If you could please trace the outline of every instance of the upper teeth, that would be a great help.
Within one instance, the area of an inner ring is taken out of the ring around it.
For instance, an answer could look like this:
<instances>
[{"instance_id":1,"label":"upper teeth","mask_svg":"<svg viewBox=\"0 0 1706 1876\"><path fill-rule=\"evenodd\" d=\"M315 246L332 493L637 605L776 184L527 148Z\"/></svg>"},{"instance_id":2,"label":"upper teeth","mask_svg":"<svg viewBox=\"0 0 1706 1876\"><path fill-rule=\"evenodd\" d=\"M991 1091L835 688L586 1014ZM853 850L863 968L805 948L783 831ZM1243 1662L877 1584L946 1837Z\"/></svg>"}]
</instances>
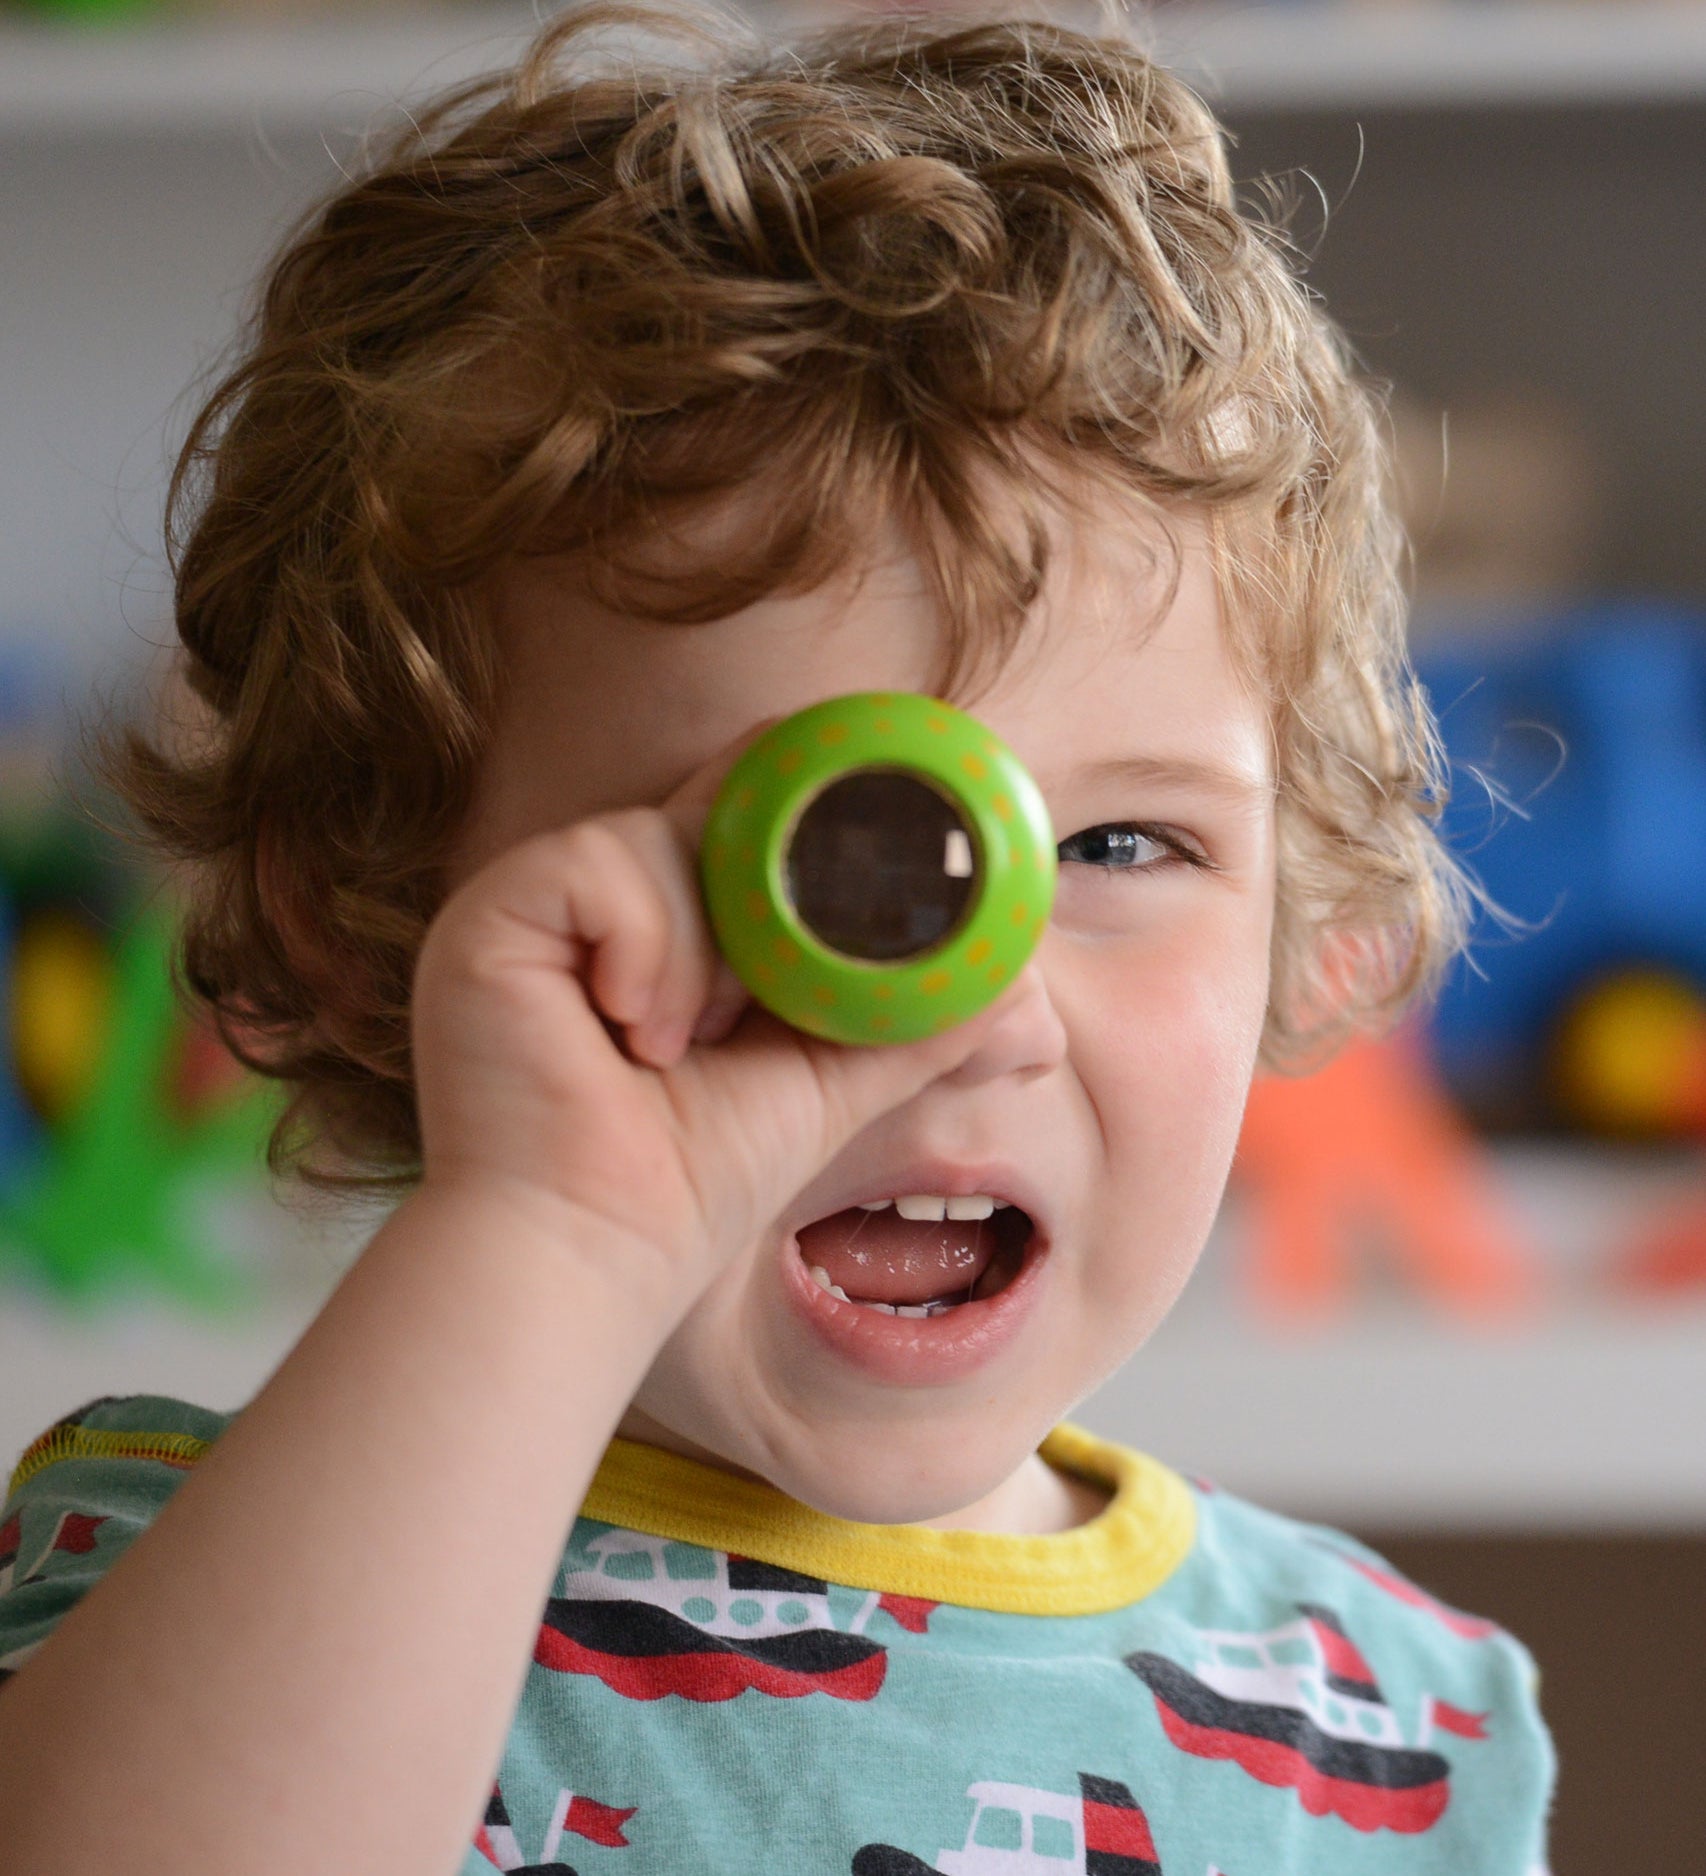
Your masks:
<instances>
[{"instance_id":1,"label":"upper teeth","mask_svg":"<svg viewBox=\"0 0 1706 1876\"><path fill-rule=\"evenodd\" d=\"M1007 1208L1011 1202L985 1194L955 1195L915 1194L888 1199L860 1202L859 1209L870 1211L886 1209L891 1203L903 1218L916 1221L940 1221L945 1218L971 1220L988 1218L994 1210Z\"/></svg>"}]
</instances>

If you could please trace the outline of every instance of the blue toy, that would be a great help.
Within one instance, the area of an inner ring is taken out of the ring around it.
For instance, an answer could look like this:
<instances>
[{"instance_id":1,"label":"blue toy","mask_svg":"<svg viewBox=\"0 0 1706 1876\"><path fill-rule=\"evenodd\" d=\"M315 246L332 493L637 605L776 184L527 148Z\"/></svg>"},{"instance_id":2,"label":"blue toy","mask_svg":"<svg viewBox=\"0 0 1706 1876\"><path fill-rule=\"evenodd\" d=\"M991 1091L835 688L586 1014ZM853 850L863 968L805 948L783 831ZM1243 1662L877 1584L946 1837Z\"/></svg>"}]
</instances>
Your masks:
<instances>
[{"instance_id":1,"label":"blue toy","mask_svg":"<svg viewBox=\"0 0 1706 1876\"><path fill-rule=\"evenodd\" d=\"M1461 959L1453 968L1431 1027L1438 1062L1458 1099L1483 1123L1530 1126L1592 1121L1593 1098L1562 1099L1559 1052L1574 1020L1600 991L1630 976L1682 989L1672 998L1684 1021L1689 995L1700 997L1698 1021L1706 1022L1706 620L1677 608L1631 602L1588 608L1506 639L1479 637L1430 648L1417 659L1442 726L1454 773L1446 833L1500 907L1524 924L1509 932L1484 913L1477 922L1472 964ZM1672 1131L1692 1131L1691 1118L1678 1112ZM1647 996L1640 1008L1663 1008L1664 997Z\"/></svg>"}]
</instances>

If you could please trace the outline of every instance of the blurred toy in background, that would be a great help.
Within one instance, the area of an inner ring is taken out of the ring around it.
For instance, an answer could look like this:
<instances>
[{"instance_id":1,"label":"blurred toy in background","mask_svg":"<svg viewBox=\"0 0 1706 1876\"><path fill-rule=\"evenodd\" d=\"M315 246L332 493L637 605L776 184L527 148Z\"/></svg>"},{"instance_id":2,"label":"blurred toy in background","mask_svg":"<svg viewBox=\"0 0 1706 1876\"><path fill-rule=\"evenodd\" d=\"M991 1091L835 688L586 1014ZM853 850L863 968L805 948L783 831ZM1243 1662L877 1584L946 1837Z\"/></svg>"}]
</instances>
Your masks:
<instances>
[{"instance_id":1,"label":"blurred toy in background","mask_svg":"<svg viewBox=\"0 0 1706 1876\"><path fill-rule=\"evenodd\" d=\"M4 988L7 1045L0 1053L0 1276L69 1298L91 1299L111 1289L153 1288L202 1302L233 1300L246 1290L244 1270L203 1223L207 1195L225 1185L260 1186L264 1139L276 1103L180 1005L170 977L171 919L158 894L90 815L74 806L60 780L62 704L48 659L15 648L0 658L0 983Z\"/></svg>"},{"instance_id":2,"label":"blurred toy in background","mask_svg":"<svg viewBox=\"0 0 1706 1876\"><path fill-rule=\"evenodd\" d=\"M1419 661L1442 725L1455 779L1447 829L1495 902L1522 923L1509 934L1483 916L1472 961L1454 967L1431 1027L1437 1059L1456 1096L1476 1122L1492 1128L1568 1128L1616 1138L1681 1139L1699 1134L1706 1107L1706 621L1677 609L1631 604L1580 609L1528 633L1433 644Z\"/></svg>"},{"instance_id":3,"label":"blurred toy in background","mask_svg":"<svg viewBox=\"0 0 1706 1876\"><path fill-rule=\"evenodd\" d=\"M1416 660L1437 712L1453 776L1446 831L1505 917L1485 911L1428 1024L1394 1041L1355 1046L1313 1078L1259 1080L1252 1094L1238 1161L1248 1212L1247 1294L1269 1320L1304 1321L1334 1314L1349 1298L1359 1258L1379 1246L1408 1287L1466 1318L1519 1314L1546 1274L1507 1207L1482 1133L1537 1133L1670 1149L1706 1142L1706 619L1678 606L1587 602L1599 512L1597 471L1583 423L1562 399L1518 387L1433 410L1401 398L1394 407L1400 490L1417 556ZM1635 1221L1623 1242L1607 1245L1599 1279L1609 1288L1654 1295L1706 1287L1706 1177L1699 1196Z\"/></svg>"},{"instance_id":4,"label":"blurred toy in background","mask_svg":"<svg viewBox=\"0 0 1706 1876\"><path fill-rule=\"evenodd\" d=\"M1414 1292L1461 1319L1479 1322L1510 1320L1533 1302L1539 1290L1540 1264L1498 1188L1485 1154L1456 1113L1415 1029L1351 1044L1315 1073L1298 1079L1260 1076L1251 1089L1235 1172L1245 1193L1248 1251L1245 1279L1251 1301L1269 1320L1320 1321L1343 1312L1352 1299L1357 1268L1373 1255L1383 1255Z\"/></svg>"},{"instance_id":5,"label":"blurred toy in background","mask_svg":"<svg viewBox=\"0 0 1706 1876\"><path fill-rule=\"evenodd\" d=\"M1696 1200L1673 1207L1654 1220L1646 1221L1615 1254L1609 1263L1609 1287L1626 1294L1662 1298L1706 1290L1706 1195Z\"/></svg>"},{"instance_id":6,"label":"blurred toy in background","mask_svg":"<svg viewBox=\"0 0 1706 1876\"><path fill-rule=\"evenodd\" d=\"M111 1287L161 1287L204 1303L237 1299L244 1289L236 1266L224 1261L202 1240L183 1201L202 1175L255 1174L264 1130L259 1093L215 1040L185 1017L170 981L171 924L158 909L141 909L125 921L104 964L109 980L96 1003L96 1024L84 1029L90 1006L51 1017L30 1007L52 995L52 979L13 980L15 1032L51 1027L59 1033L58 1106L42 1107L38 1138L12 1168L0 1200L0 1257L21 1255L61 1293L86 1295ZM42 942L63 943L77 928L62 926ZM83 952L88 936L80 934L68 958ZM211 1052L229 1065L209 1074Z\"/></svg>"},{"instance_id":7,"label":"blurred toy in background","mask_svg":"<svg viewBox=\"0 0 1706 1876\"><path fill-rule=\"evenodd\" d=\"M1593 1132L1639 1138L1682 1133L1706 1135L1706 991L1680 974L1646 965L1612 970L1575 997L1560 1023L1554 1051L1556 1093L1561 1110Z\"/></svg>"},{"instance_id":8,"label":"blurred toy in background","mask_svg":"<svg viewBox=\"0 0 1706 1876\"><path fill-rule=\"evenodd\" d=\"M1678 1139L1698 1132L1706 1070L1706 617L1677 606L1591 599L1602 526L1601 476L1585 415L1565 397L1534 385L1464 392L1443 408L1401 395L1392 403L1400 501L1416 554L1414 644L1452 765L1448 834L1513 923L1481 919L1473 962L1456 968L1431 1033L1448 1084L1475 1122L1490 1129L1565 1129L1613 1139Z\"/></svg>"},{"instance_id":9,"label":"blurred toy in background","mask_svg":"<svg viewBox=\"0 0 1706 1876\"><path fill-rule=\"evenodd\" d=\"M162 11L160 0L11 0L12 8L20 13L77 26L96 27L121 24Z\"/></svg>"}]
</instances>

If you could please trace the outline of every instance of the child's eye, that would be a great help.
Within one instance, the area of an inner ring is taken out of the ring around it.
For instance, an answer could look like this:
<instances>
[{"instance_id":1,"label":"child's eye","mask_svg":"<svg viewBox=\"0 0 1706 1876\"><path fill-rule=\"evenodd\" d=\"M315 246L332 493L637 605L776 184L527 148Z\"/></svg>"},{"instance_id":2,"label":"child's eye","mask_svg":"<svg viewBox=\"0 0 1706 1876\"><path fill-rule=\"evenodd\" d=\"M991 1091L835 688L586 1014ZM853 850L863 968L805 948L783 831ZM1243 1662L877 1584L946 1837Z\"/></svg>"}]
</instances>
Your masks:
<instances>
[{"instance_id":1,"label":"child's eye","mask_svg":"<svg viewBox=\"0 0 1706 1876\"><path fill-rule=\"evenodd\" d=\"M1085 864L1116 872L1139 873L1176 861L1199 867L1207 864L1206 857L1168 829L1143 824L1117 823L1101 824L1082 831L1059 843L1057 852L1060 862Z\"/></svg>"}]
</instances>

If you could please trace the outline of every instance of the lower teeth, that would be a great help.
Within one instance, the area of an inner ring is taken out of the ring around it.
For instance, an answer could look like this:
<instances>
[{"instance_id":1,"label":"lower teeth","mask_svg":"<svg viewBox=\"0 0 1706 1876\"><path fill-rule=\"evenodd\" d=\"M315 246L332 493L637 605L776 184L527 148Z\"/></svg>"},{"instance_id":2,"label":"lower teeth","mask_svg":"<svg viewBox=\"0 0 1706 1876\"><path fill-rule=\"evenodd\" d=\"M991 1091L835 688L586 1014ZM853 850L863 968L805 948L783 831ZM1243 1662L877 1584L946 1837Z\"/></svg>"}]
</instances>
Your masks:
<instances>
[{"instance_id":1,"label":"lower teeth","mask_svg":"<svg viewBox=\"0 0 1706 1876\"><path fill-rule=\"evenodd\" d=\"M920 1305L894 1305L874 1300L848 1298L836 1285L830 1292L860 1307L895 1316L918 1319L946 1314L957 1308L959 1304L939 1300Z\"/></svg>"},{"instance_id":2,"label":"lower teeth","mask_svg":"<svg viewBox=\"0 0 1706 1876\"><path fill-rule=\"evenodd\" d=\"M852 1302L857 1306L891 1315L916 1319L940 1316L960 1307L962 1302L972 1300L970 1295L958 1301L938 1299L919 1305L895 1305L873 1300L850 1298L839 1285L831 1283L826 1272L821 1267L812 1266L809 1271L814 1281L828 1293L840 1300Z\"/></svg>"}]
</instances>

